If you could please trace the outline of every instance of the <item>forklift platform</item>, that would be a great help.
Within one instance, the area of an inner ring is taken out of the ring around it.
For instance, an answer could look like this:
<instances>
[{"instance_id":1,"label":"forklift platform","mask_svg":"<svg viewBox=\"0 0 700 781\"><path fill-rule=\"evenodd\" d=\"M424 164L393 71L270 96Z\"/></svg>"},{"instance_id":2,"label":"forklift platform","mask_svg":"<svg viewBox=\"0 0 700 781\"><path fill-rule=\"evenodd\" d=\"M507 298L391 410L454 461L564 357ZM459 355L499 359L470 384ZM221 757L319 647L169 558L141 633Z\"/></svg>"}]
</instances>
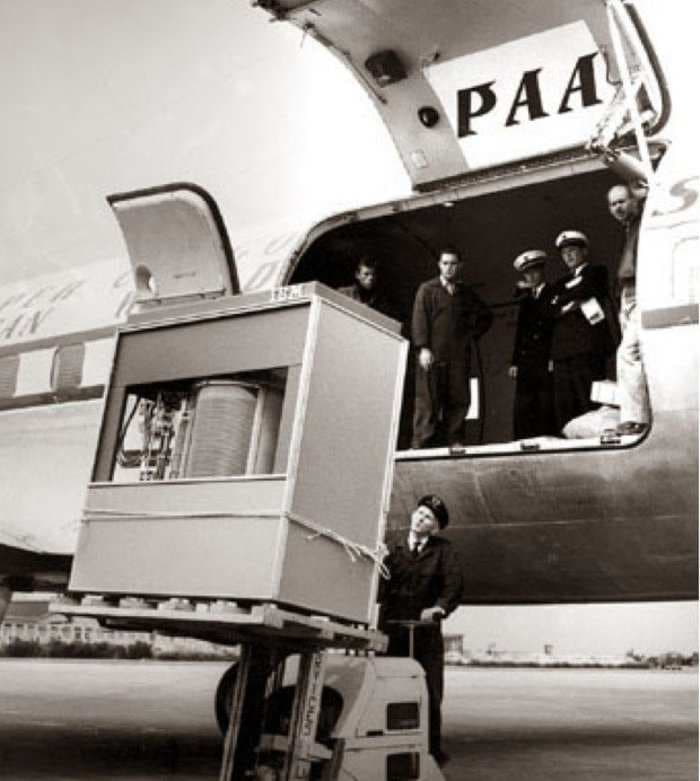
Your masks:
<instances>
[{"instance_id":1,"label":"forklift platform","mask_svg":"<svg viewBox=\"0 0 700 781\"><path fill-rule=\"evenodd\" d=\"M337 648L381 652L386 650L388 639L380 632L362 625L344 623L321 616L308 615L283 609L272 603L259 603L246 606L231 602L221 601L195 603L185 599L149 600L128 597L114 602L104 597L86 596L79 602L66 596L50 605L51 612L67 616L91 617L110 628L146 632L155 631L171 635L186 636L226 645L250 642L266 645L319 649Z\"/></svg>"}]
</instances>

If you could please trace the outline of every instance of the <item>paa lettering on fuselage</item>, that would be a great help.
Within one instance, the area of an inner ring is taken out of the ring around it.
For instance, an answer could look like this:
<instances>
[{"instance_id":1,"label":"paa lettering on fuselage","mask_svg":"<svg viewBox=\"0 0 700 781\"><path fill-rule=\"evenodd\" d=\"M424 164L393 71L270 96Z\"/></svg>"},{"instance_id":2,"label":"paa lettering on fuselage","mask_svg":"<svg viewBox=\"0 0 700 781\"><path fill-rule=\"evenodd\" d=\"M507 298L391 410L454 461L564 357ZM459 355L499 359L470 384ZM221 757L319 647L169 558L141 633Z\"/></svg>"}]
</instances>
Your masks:
<instances>
[{"instance_id":1,"label":"paa lettering on fuselage","mask_svg":"<svg viewBox=\"0 0 700 781\"><path fill-rule=\"evenodd\" d=\"M441 101L470 168L480 168L548 153L585 143L592 134L615 90L606 78L606 63L585 23L576 22L489 49L430 66L426 71L429 80Z\"/></svg>"}]
</instances>

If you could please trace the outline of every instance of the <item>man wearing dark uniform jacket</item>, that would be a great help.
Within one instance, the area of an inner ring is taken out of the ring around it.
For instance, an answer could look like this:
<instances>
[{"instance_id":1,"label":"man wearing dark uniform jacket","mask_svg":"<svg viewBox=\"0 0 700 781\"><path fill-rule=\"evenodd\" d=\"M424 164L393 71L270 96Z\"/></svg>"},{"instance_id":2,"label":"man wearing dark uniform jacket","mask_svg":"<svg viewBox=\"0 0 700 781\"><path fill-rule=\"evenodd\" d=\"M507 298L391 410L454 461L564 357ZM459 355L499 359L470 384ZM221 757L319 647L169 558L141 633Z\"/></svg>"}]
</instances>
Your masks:
<instances>
[{"instance_id":1,"label":"man wearing dark uniform jacket","mask_svg":"<svg viewBox=\"0 0 700 781\"><path fill-rule=\"evenodd\" d=\"M588 263L588 240L584 233L574 230L562 231L556 240L556 246L569 270L568 274L555 284L551 305L552 315L555 319L551 351L553 366L555 421L559 431L572 419L598 407L590 398L592 381L604 379L607 357L614 351L615 345L605 316L608 294L608 275L606 267Z\"/></svg>"},{"instance_id":2,"label":"man wearing dark uniform jacket","mask_svg":"<svg viewBox=\"0 0 700 781\"><path fill-rule=\"evenodd\" d=\"M553 290L544 280L544 268L547 256L543 250L530 250L518 256L513 264L516 271L522 274L524 279L519 282L515 294L519 307L513 354L509 375L516 383L514 406L514 439L520 439L555 434L553 411L553 382L550 355L553 324L550 307Z\"/></svg>"},{"instance_id":3,"label":"man wearing dark uniform jacket","mask_svg":"<svg viewBox=\"0 0 700 781\"><path fill-rule=\"evenodd\" d=\"M378 600L381 604L379 628L389 635L388 656L409 656L409 629L393 622L410 621L426 622L414 630L414 658L424 667L429 698L430 728L430 751L440 765L449 759L441 747L441 706L444 678L444 650L440 622L460 604L463 586L460 564L449 541L436 535L449 523L448 511L443 501L435 495L428 495L421 498L411 516L408 538L404 538L389 546L389 553L384 562L391 577L380 581Z\"/></svg>"},{"instance_id":4,"label":"man wearing dark uniform jacket","mask_svg":"<svg viewBox=\"0 0 700 781\"><path fill-rule=\"evenodd\" d=\"M470 405L470 380L469 376L471 345L471 339L480 337L491 326L492 314L479 297L458 278L461 264L457 250L447 248L441 252L438 264L440 276L423 283L418 289L414 303L412 323L412 340L417 351L416 390L412 448L420 448L444 444L461 445L464 438L464 421Z\"/></svg>"}]
</instances>

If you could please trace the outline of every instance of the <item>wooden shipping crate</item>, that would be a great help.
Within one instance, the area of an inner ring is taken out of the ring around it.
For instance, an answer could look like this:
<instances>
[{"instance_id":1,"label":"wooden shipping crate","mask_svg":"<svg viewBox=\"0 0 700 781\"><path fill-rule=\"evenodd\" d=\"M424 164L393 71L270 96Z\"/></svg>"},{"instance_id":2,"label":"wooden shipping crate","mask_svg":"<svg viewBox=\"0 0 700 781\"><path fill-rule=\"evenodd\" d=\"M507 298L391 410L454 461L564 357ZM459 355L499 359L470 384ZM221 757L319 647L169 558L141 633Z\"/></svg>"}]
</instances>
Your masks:
<instances>
[{"instance_id":1,"label":"wooden shipping crate","mask_svg":"<svg viewBox=\"0 0 700 781\"><path fill-rule=\"evenodd\" d=\"M134 317L120 332L98 448L69 588L82 593L270 602L358 622L370 621L377 578L376 555L384 534L407 348L396 323L320 285L313 283L257 294L167 308L167 316L151 312ZM189 429L184 424L172 439L189 443L176 467L172 456L163 475L157 462L164 449L129 456L125 444L139 404L153 405L159 388L170 401L187 396ZM259 421L263 404L247 400L248 389L260 376L276 378L273 426ZM227 452L228 444L244 427L230 417L250 405L244 441L265 449L264 456ZM222 466L211 466L215 474L200 476L207 464L237 463L236 474L221 474ZM187 474L188 464L197 460L197 477Z\"/></svg>"}]
</instances>

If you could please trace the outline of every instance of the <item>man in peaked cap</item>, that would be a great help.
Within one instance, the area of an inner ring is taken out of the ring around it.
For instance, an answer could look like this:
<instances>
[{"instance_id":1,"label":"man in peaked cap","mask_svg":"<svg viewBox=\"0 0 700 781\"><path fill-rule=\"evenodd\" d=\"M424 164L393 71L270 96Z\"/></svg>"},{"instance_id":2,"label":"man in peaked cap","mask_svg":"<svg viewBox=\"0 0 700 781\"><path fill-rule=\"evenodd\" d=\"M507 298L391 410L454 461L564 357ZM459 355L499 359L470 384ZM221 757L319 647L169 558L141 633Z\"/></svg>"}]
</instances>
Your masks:
<instances>
[{"instance_id":1,"label":"man in peaked cap","mask_svg":"<svg viewBox=\"0 0 700 781\"><path fill-rule=\"evenodd\" d=\"M461 603L463 584L460 564L448 540L437 535L448 526L449 516L445 502L433 493L420 498L411 516L409 532L390 545L385 564L390 574L390 579L381 579L378 600L381 604L380 628L389 635L388 656L409 656L409 629L397 622L420 621L425 623L415 629L414 644L414 658L424 667L429 698L430 728L430 751L440 765L449 759L441 747L441 704L443 692L444 649L440 621L447 616Z\"/></svg>"},{"instance_id":2,"label":"man in peaked cap","mask_svg":"<svg viewBox=\"0 0 700 781\"><path fill-rule=\"evenodd\" d=\"M552 314L555 319L552 337L551 355L553 362L554 406L556 427L560 431L570 420L598 407L590 398L592 381L605 379L606 360L616 347L604 312L608 305L608 274L605 266L591 264L588 260L589 241L585 234L577 230L564 230L556 239L555 243L569 272L556 283L551 301Z\"/></svg>"},{"instance_id":3,"label":"man in peaked cap","mask_svg":"<svg viewBox=\"0 0 700 781\"><path fill-rule=\"evenodd\" d=\"M553 321L550 310L550 301L553 294L551 287L545 283L544 270L547 256L544 251L537 249L524 252L517 257L512 266L523 276L517 285L515 296L519 306L513 354L509 375L516 383L514 406L514 438L519 439L554 434L553 395L552 365L550 355Z\"/></svg>"}]
</instances>

